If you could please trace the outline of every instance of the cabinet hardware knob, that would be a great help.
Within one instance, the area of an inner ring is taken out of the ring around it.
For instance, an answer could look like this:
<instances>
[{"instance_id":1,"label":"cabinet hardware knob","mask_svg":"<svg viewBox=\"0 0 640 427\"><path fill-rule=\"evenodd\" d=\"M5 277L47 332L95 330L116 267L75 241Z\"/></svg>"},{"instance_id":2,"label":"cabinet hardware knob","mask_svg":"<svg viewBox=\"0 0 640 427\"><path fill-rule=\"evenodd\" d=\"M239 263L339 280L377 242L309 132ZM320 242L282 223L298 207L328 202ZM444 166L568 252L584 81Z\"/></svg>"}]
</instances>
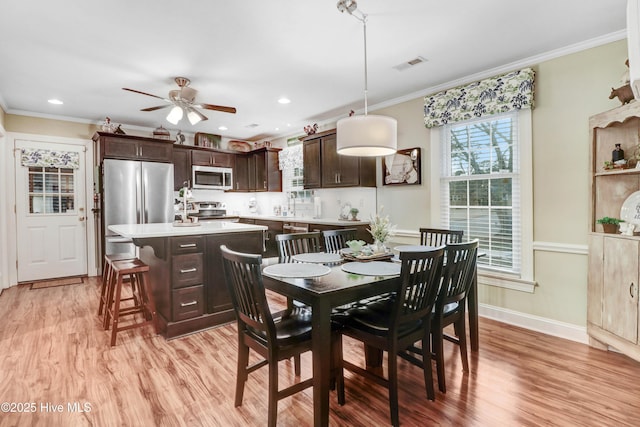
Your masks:
<instances>
[{"instance_id":1,"label":"cabinet hardware knob","mask_svg":"<svg viewBox=\"0 0 640 427\"><path fill-rule=\"evenodd\" d=\"M189 269L181 269L180 272L181 274L195 272L197 271L197 268L191 268Z\"/></svg>"},{"instance_id":2,"label":"cabinet hardware knob","mask_svg":"<svg viewBox=\"0 0 640 427\"><path fill-rule=\"evenodd\" d=\"M180 303L181 307L185 307L195 305L197 304L197 301L190 301L192 302L184 303Z\"/></svg>"}]
</instances>

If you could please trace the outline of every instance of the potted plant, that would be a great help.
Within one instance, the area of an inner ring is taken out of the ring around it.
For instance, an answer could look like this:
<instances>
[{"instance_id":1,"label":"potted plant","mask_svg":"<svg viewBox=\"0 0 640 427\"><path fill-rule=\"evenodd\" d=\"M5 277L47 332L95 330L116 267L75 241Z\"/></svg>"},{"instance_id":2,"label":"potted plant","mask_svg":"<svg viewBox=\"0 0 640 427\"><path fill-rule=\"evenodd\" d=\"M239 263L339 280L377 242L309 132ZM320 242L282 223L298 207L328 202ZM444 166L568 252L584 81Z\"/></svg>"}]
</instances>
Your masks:
<instances>
[{"instance_id":1,"label":"potted plant","mask_svg":"<svg viewBox=\"0 0 640 427\"><path fill-rule=\"evenodd\" d=\"M605 217L607 216L604 217L597 220L597 223L602 224L603 230L606 233L616 233L618 229L620 223L624 222L625 221L617 218Z\"/></svg>"},{"instance_id":2,"label":"potted plant","mask_svg":"<svg viewBox=\"0 0 640 427\"><path fill-rule=\"evenodd\" d=\"M351 208L350 211L351 217L352 215L352 220L355 221L357 220L357 216L359 212L360 211L356 208Z\"/></svg>"}]
</instances>

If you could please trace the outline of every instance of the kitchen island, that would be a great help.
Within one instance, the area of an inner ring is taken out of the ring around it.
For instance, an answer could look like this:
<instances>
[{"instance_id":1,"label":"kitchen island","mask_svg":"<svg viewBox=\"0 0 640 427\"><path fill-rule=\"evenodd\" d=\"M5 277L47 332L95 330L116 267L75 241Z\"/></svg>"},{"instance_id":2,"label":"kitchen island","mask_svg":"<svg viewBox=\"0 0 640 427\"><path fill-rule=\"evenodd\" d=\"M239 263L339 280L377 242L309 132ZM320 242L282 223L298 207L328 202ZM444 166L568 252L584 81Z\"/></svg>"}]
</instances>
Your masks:
<instances>
[{"instance_id":1,"label":"kitchen island","mask_svg":"<svg viewBox=\"0 0 640 427\"><path fill-rule=\"evenodd\" d=\"M234 320L235 315L222 270L222 259L219 247L223 244L236 251L259 254L263 252L263 232L268 228L263 226L222 221L200 223L192 226L177 226L171 223L161 224L130 224L109 226L110 230L124 237L131 238L135 245L139 247L139 258L150 266L151 287L155 301L160 332L167 338L173 338L229 322Z\"/></svg>"}]
</instances>

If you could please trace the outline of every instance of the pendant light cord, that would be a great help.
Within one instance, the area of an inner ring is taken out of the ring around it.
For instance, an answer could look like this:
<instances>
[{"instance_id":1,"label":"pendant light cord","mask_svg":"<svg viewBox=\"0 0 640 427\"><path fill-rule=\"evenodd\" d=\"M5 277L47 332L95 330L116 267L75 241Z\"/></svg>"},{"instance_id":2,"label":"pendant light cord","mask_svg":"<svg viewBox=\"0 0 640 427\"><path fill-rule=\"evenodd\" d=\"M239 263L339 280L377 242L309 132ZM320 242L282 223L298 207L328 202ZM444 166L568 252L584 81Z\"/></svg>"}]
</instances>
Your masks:
<instances>
[{"instance_id":1,"label":"pendant light cord","mask_svg":"<svg viewBox=\"0 0 640 427\"><path fill-rule=\"evenodd\" d=\"M363 13L363 18L362 18L364 33L364 100L365 104L364 113L365 117L368 113L368 82L367 59L367 15Z\"/></svg>"}]
</instances>

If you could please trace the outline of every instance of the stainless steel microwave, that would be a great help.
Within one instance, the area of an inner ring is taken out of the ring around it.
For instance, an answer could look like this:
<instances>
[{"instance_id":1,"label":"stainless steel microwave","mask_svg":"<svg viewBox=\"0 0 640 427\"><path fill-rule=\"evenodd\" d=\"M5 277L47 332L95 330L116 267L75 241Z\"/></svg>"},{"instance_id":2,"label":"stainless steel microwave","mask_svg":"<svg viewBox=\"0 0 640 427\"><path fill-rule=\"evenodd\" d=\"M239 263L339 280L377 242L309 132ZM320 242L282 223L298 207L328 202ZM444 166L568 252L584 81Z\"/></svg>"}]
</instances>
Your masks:
<instances>
[{"instance_id":1,"label":"stainless steel microwave","mask_svg":"<svg viewBox=\"0 0 640 427\"><path fill-rule=\"evenodd\" d=\"M200 166L194 165L192 168L192 188L199 189L206 189L229 190L233 188L233 172L232 168L220 167Z\"/></svg>"}]
</instances>

